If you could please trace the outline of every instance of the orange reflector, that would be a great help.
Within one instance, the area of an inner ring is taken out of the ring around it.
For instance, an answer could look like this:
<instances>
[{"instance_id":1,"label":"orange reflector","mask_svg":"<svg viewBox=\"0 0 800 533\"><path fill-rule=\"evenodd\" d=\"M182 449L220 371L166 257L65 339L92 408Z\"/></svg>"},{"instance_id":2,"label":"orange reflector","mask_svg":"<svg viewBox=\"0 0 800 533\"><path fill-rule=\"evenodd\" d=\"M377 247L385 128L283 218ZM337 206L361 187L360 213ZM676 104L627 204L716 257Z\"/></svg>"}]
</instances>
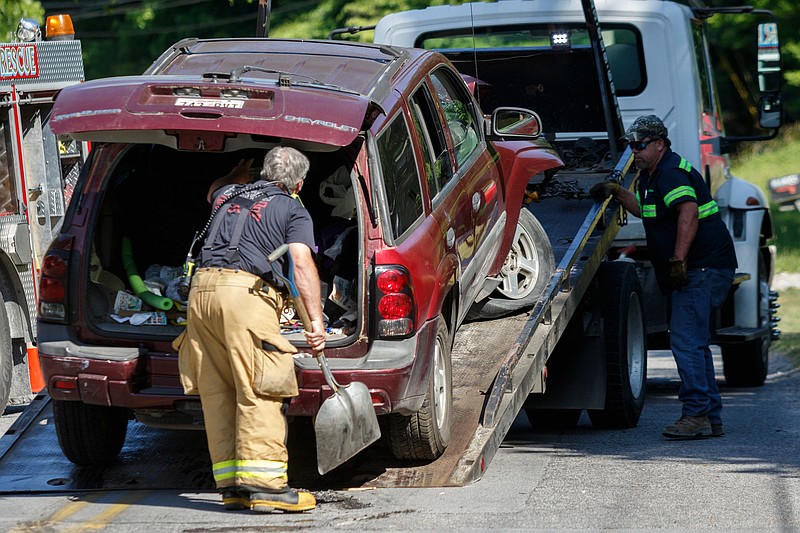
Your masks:
<instances>
[{"instance_id":1,"label":"orange reflector","mask_svg":"<svg viewBox=\"0 0 800 533\"><path fill-rule=\"evenodd\" d=\"M49 16L46 21L46 39L51 40L70 40L74 38L74 30L70 15L66 14Z\"/></svg>"},{"instance_id":2,"label":"orange reflector","mask_svg":"<svg viewBox=\"0 0 800 533\"><path fill-rule=\"evenodd\" d=\"M53 387L56 389L67 390L77 390L77 380L55 380L53 383Z\"/></svg>"},{"instance_id":3,"label":"orange reflector","mask_svg":"<svg viewBox=\"0 0 800 533\"><path fill-rule=\"evenodd\" d=\"M386 399L380 392L374 391L370 393L371 397L371 400L373 404L373 406L382 406L386 404Z\"/></svg>"},{"instance_id":4,"label":"orange reflector","mask_svg":"<svg viewBox=\"0 0 800 533\"><path fill-rule=\"evenodd\" d=\"M29 376L30 383L32 392L37 393L41 391L45 386L38 354L38 348L28 343L27 348L27 353Z\"/></svg>"},{"instance_id":5,"label":"orange reflector","mask_svg":"<svg viewBox=\"0 0 800 533\"><path fill-rule=\"evenodd\" d=\"M746 199L746 205L751 206L757 206L761 205L761 202L756 198L751 196Z\"/></svg>"}]
</instances>

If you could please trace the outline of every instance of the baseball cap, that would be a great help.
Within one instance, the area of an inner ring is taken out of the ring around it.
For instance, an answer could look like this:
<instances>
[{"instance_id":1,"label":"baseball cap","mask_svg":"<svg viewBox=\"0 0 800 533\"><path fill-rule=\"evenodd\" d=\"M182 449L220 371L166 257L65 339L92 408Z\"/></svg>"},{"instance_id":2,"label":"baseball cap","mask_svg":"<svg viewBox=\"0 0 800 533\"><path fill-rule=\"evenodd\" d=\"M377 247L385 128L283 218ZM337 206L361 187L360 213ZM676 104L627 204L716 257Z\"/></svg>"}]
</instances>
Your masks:
<instances>
[{"instance_id":1,"label":"baseball cap","mask_svg":"<svg viewBox=\"0 0 800 533\"><path fill-rule=\"evenodd\" d=\"M643 140L647 138L667 138L668 134L668 130L659 117L655 115L644 115L637 118L622 138L630 142Z\"/></svg>"}]
</instances>

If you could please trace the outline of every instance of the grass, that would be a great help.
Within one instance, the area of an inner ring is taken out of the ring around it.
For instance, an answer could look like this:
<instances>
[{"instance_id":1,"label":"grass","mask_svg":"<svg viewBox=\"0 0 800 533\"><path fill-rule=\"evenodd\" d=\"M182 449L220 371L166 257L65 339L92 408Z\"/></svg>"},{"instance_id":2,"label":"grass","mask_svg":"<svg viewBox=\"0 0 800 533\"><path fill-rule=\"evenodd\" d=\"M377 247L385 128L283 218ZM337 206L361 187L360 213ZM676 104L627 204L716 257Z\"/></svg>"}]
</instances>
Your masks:
<instances>
[{"instance_id":1,"label":"grass","mask_svg":"<svg viewBox=\"0 0 800 533\"><path fill-rule=\"evenodd\" d=\"M748 180L760 187L770 200L768 183L770 179L800 172L800 125L794 125L784 129L779 137L772 141L751 144L731 160L732 174ZM796 210L779 212L776 205L771 205L771 212L775 229L775 237L772 242L777 245L777 255L776 272L800 272L800 213ZM800 367L800 289L793 288L780 291L780 310L782 338L773 345L775 349L791 360L795 366Z\"/></svg>"}]
</instances>

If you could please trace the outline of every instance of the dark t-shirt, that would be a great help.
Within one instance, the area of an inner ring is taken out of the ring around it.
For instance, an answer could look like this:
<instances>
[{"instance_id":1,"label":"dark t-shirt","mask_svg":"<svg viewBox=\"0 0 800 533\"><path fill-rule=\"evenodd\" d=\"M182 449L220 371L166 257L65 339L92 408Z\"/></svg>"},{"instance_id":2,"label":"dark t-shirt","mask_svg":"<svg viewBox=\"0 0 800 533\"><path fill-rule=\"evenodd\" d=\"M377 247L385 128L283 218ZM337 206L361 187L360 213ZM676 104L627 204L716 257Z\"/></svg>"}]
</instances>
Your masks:
<instances>
[{"instance_id":1,"label":"dark t-shirt","mask_svg":"<svg viewBox=\"0 0 800 533\"><path fill-rule=\"evenodd\" d=\"M258 181L253 184L223 186L212 193L212 206L216 207L242 188L254 189L238 196L223 206L216 216L222 218L215 233L213 223L203 246L203 250L197 262L199 267L221 267L241 270L255 274L274 284L267 256L284 243L303 243L315 252L313 225L310 215L300 202L287 194L275 185L262 181ZM238 251L230 262L225 262L239 213L249 207L238 245ZM285 269L286 261L281 260L281 266Z\"/></svg>"},{"instance_id":2,"label":"dark t-shirt","mask_svg":"<svg viewBox=\"0 0 800 533\"><path fill-rule=\"evenodd\" d=\"M698 204L698 230L686 259L688 269L709 268L737 268L737 263L733 242L707 186L700 173L676 153L668 149L651 177L645 170L640 172L636 193L641 212L649 249L661 287L666 286L669 269L668 261L673 256L677 236L678 204L689 201Z\"/></svg>"}]
</instances>

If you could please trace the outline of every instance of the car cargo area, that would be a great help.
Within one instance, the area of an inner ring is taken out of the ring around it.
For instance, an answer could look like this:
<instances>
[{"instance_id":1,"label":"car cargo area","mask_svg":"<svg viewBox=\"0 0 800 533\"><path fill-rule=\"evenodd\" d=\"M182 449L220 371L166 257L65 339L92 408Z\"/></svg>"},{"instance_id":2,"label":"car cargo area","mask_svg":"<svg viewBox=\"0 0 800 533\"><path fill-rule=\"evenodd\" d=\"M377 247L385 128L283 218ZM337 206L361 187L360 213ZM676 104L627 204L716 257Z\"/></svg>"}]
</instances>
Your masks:
<instances>
[{"instance_id":1,"label":"car cargo area","mask_svg":"<svg viewBox=\"0 0 800 533\"><path fill-rule=\"evenodd\" d=\"M180 290L183 266L194 235L204 227L212 213L207 199L210 183L230 172L239 161L252 159L251 176L257 180L266 149L249 149L226 153L187 152L152 144L128 145L102 178L91 173L104 171L98 168L89 170L90 190L102 179L101 193L92 201L98 202L97 215L91 226L91 260L82 279L88 280L86 315L101 335L153 335L173 337L180 333L186 322L186 301ZM363 325L360 319L364 292L358 266L361 259L356 199L351 180L352 159L341 150L330 152L305 152L312 163L300 195L314 222L318 265L331 345L347 344ZM296 345L304 344L301 325L290 306L285 311L281 329ZM95 150L111 150L112 144ZM195 256L201 248L199 242L194 250ZM143 287L154 295L142 293Z\"/></svg>"}]
</instances>

